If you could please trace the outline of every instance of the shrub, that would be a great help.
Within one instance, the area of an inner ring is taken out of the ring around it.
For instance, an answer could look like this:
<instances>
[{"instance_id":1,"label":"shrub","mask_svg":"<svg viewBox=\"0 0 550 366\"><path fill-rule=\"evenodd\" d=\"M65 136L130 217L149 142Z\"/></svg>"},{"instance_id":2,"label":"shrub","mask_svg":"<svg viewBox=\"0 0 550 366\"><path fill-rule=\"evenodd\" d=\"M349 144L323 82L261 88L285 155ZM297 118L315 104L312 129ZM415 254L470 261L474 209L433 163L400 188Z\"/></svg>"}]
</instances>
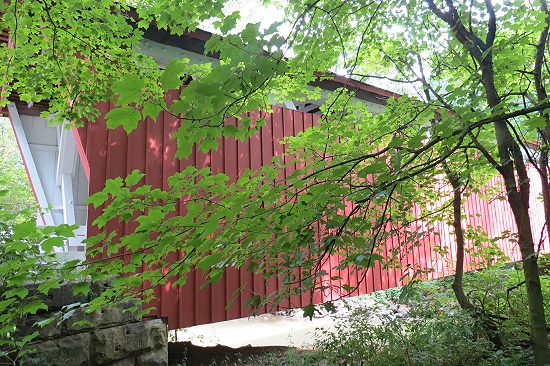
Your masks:
<instances>
[{"instance_id":1,"label":"shrub","mask_svg":"<svg viewBox=\"0 0 550 366\"><path fill-rule=\"evenodd\" d=\"M426 303L427 307L411 306L406 317L399 318L392 314L375 315L372 309L364 309L356 312L348 319L337 324L336 331L320 334L314 347L327 355L327 359L334 365L392 365L396 366L429 365L479 365L481 359L487 356L490 348L488 341L481 337L473 319L468 314L456 309L445 310ZM381 320L377 326L373 324L372 317L377 317Z\"/></svg>"},{"instance_id":2,"label":"shrub","mask_svg":"<svg viewBox=\"0 0 550 366\"><path fill-rule=\"evenodd\" d=\"M40 299L39 294L47 294L50 288L59 287L59 283L63 277L54 265L53 254L49 254L54 246L62 246L65 240L73 235L74 227L66 225L41 228L37 227L33 212L28 210L13 212L6 210L4 206L0 205L0 363L16 364L24 352L24 346L35 338L39 333L25 334L21 332L20 325L28 315L36 314L39 310L47 310L45 303ZM40 282L35 293L30 293L28 288L23 285L30 282ZM0 191L0 197L6 194L6 191Z\"/></svg>"},{"instance_id":3,"label":"shrub","mask_svg":"<svg viewBox=\"0 0 550 366\"><path fill-rule=\"evenodd\" d=\"M369 295L378 305L365 308L357 307L349 318L339 321L332 331L321 330L317 332L313 351L305 353L293 351L282 357L265 357L255 365L354 366L430 366L435 365L458 366L527 366L532 360L532 352L522 344L525 333L518 331L518 325L512 321L500 323L501 331L506 332L508 349L495 350L477 320L468 313L460 309L449 286L451 278L420 283L398 289L393 289L387 294L382 292ZM509 283L517 282L517 274L513 268L509 267L500 270L493 269L470 274L468 280L470 293L478 303L481 299L476 295L484 294L484 309L496 311L505 309L502 296L506 296ZM516 298L510 299L511 304L522 299L520 290ZM496 296L493 300L489 296Z\"/></svg>"}]
</instances>

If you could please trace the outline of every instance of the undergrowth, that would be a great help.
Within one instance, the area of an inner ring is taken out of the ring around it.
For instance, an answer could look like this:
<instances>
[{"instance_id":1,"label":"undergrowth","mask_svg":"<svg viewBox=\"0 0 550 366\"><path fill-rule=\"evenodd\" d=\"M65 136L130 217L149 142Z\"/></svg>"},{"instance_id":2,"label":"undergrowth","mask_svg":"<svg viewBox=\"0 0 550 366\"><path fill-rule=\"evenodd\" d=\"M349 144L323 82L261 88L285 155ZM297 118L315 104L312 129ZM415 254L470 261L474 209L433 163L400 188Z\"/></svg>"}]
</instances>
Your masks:
<instances>
[{"instance_id":1,"label":"undergrowth","mask_svg":"<svg viewBox=\"0 0 550 366\"><path fill-rule=\"evenodd\" d=\"M371 294L366 296L375 302L377 306L362 308L356 306L350 318L338 321L334 331L318 330L312 351L291 350L284 355L267 355L251 361L247 365L269 366L273 365L300 366L430 366L435 365L458 366L524 366L534 363L529 343L528 312L522 272L518 265L504 267L472 272L465 275L464 284L467 294L480 310L494 319L505 345L503 349L497 349L489 340L489 336L478 323L475 316L460 309L450 288L451 278L416 283L405 287ZM384 313L378 310L390 307L394 303L407 309L405 314ZM542 278L545 300L550 298L550 276L543 273ZM550 303L546 300L547 317L550 312ZM541 258L542 269L549 259Z\"/></svg>"}]
</instances>

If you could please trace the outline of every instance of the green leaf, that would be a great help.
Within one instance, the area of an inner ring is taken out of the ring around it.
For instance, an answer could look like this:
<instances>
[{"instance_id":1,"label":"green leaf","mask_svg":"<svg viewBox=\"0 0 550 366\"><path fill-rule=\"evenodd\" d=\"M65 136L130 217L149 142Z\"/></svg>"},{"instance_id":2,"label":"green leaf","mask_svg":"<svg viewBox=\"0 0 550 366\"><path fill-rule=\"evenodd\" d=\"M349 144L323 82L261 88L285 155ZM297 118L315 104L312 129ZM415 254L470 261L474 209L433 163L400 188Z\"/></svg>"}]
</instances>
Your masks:
<instances>
[{"instance_id":1,"label":"green leaf","mask_svg":"<svg viewBox=\"0 0 550 366\"><path fill-rule=\"evenodd\" d=\"M25 298L28 294L29 290L27 288L23 287L18 287L4 292L2 296L6 299L8 299L14 297L19 297L19 299L21 299Z\"/></svg>"},{"instance_id":2,"label":"green leaf","mask_svg":"<svg viewBox=\"0 0 550 366\"><path fill-rule=\"evenodd\" d=\"M548 122L546 118L539 116L535 116L537 117L532 117L525 121L525 125L527 126L529 130L544 129L546 126Z\"/></svg>"},{"instance_id":3,"label":"green leaf","mask_svg":"<svg viewBox=\"0 0 550 366\"><path fill-rule=\"evenodd\" d=\"M18 252L21 252L28 248L32 245L25 241L11 241L7 243L5 243L5 248L6 252L14 251Z\"/></svg>"},{"instance_id":4,"label":"green leaf","mask_svg":"<svg viewBox=\"0 0 550 366\"><path fill-rule=\"evenodd\" d=\"M54 317L50 317L45 319L44 319L35 323L35 325L36 325L42 328L56 320L56 318Z\"/></svg>"},{"instance_id":5,"label":"green leaf","mask_svg":"<svg viewBox=\"0 0 550 366\"><path fill-rule=\"evenodd\" d=\"M242 40L246 43L252 43L256 42L256 37L260 36L259 35L259 29L260 23L249 23L242 32L241 34Z\"/></svg>"},{"instance_id":6,"label":"green leaf","mask_svg":"<svg viewBox=\"0 0 550 366\"><path fill-rule=\"evenodd\" d=\"M39 300L34 300L27 304L26 304L22 307L22 311L25 313L32 314L36 314L38 310L48 310L48 307L43 301Z\"/></svg>"},{"instance_id":7,"label":"green leaf","mask_svg":"<svg viewBox=\"0 0 550 366\"><path fill-rule=\"evenodd\" d=\"M181 275L178 279L172 282L172 286L181 286L185 285L186 281L187 281L187 277L185 275Z\"/></svg>"},{"instance_id":8,"label":"green leaf","mask_svg":"<svg viewBox=\"0 0 550 366\"><path fill-rule=\"evenodd\" d=\"M218 146L218 142L214 139L207 139L203 141L200 146L200 150L205 153L207 153L211 150L217 150L219 145Z\"/></svg>"},{"instance_id":9,"label":"green leaf","mask_svg":"<svg viewBox=\"0 0 550 366\"><path fill-rule=\"evenodd\" d=\"M13 240L19 240L28 238L30 236L37 231L36 223L31 221L28 222L14 225L12 228L13 232L13 234L11 238Z\"/></svg>"},{"instance_id":10,"label":"green leaf","mask_svg":"<svg viewBox=\"0 0 550 366\"><path fill-rule=\"evenodd\" d=\"M315 309L315 308L313 304L309 304L303 307L303 317L309 317L311 321L314 315Z\"/></svg>"},{"instance_id":11,"label":"green leaf","mask_svg":"<svg viewBox=\"0 0 550 366\"><path fill-rule=\"evenodd\" d=\"M199 213L203 210L203 208L202 204L191 202L186 205L187 214L185 216L186 220L189 222L195 219Z\"/></svg>"},{"instance_id":12,"label":"green leaf","mask_svg":"<svg viewBox=\"0 0 550 366\"><path fill-rule=\"evenodd\" d=\"M141 116L139 112L135 108L128 106L113 109L106 114L105 117L107 120L107 128L114 129L119 126L123 126L124 130L128 133L136 129Z\"/></svg>"},{"instance_id":13,"label":"green leaf","mask_svg":"<svg viewBox=\"0 0 550 366\"><path fill-rule=\"evenodd\" d=\"M50 280L49 281L45 281L40 284L37 288L37 291L43 294L47 294L51 289L55 289L60 288L58 281L54 281Z\"/></svg>"},{"instance_id":14,"label":"green leaf","mask_svg":"<svg viewBox=\"0 0 550 366\"><path fill-rule=\"evenodd\" d=\"M153 120L156 120L159 114L164 110L163 106L157 103L151 102L146 102L142 110L143 119L149 117Z\"/></svg>"},{"instance_id":15,"label":"green leaf","mask_svg":"<svg viewBox=\"0 0 550 366\"><path fill-rule=\"evenodd\" d=\"M166 67L159 80L161 84L162 89L165 91L176 89L179 89L182 85L182 81L180 78L181 74L186 70L187 66L188 65L181 60L177 59L172 59Z\"/></svg>"},{"instance_id":16,"label":"green leaf","mask_svg":"<svg viewBox=\"0 0 550 366\"><path fill-rule=\"evenodd\" d=\"M146 82L141 77L136 74L127 74L119 80L113 83L112 89L114 93L119 95L117 101L118 105L126 105L133 102L138 102L143 92Z\"/></svg>"},{"instance_id":17,"label":"green leaf","mask_svg":"<svg viewBox=\"0 0 550 366\"><path fill-rule=\"evenodd\" d=\"M255 64L256 64L258 69L262 74L266 76L270 76L274 74L274 70L275 71L277 66L276 61L271 58L265 57L259 57L255 60Z\"/></svg>"},{"instance_id":18,"label":"green leaf","mask_svg":"<svg viewBox=\"0 0 550 366\"><path fill-rule=\"evenodd\" d=\"M92 195L86 199L86 204L91 204L96 208L98 207L107 201L108 197L107 193L101 191Z\"/></svg>"},{"instance_id":19,"label":"green leaf","mask_svg":"<svg viewBox=\"0 0 550 366\"><path fill-rule=\"evenodd\" d=\"M138 170L136 169L137 170L133 170L131 174L127 176L125 180L125 184L128 186L132 186L138 183L145 175Z\"/></svg>"},{"instance_id":20,"label":"green leaf","mask_svg":"<svg viewBox=\"0 0 550 366\"><path fill-rule=\"evenodd\" d=\"M8 298L10 299L0 301L0 312L2 312L4 311L16 301L16 299L14 298Z\"/></svg>"},{"instance_id":21,"label":"green leaf","mask_svg":"<svg viewBox=\"0 0 550 366\"><path fill-rule=\"evenodd\" d=\"M207 270L211 269L211 267L218 263L222 256L222 253L218 252L217 252L206 256L202 258L198 264L197 263L197 268L204 269L202 270Z\"/></svg>"},{"instance_id":22,"label":"green leaf","mask_svg":"<svg viewBox=\"0 0 550 366\"><path fill-rule=\"evenodd\" d=\"M223 127L224 135L225 137L234 136L239 132L239 130L236 126L232 125L226 125Z\"/></svg>"},{"instance_id":23,"label":"green leaf","mask_svg":"<svg viewBox=\"0 0 550 366\"><path fill-rule=\"evenodd\" d=\"M64 245L64 238L58 237L50 237L45 240L41 243L41 247L44 252L48 253L52 251L54 246L55 247L63 247Z\"/></svg>"},{"instance_id":24,"label":"green leaf","mask_svg":"<svg viewBox=\"0 0 550 366\"><path fill-rule=\"evenodd\" d=\"M336 308L333 302L327 302L323 304L323 306L325 309L327 311L331 313L335 313L337 309Z\"/></svg>"},{"instance_id":25,"label":"green leaf","mask_svg":"<svg viewBox=\"0 0 550 366\"><path fill-rule=\"evenodd\" d=\"M234 11L233 13L223 18L221 22L218 22L217 26L222 33L227 33L236 27L237 21L240 17L240 15L239 11Z\"/></svg>"},{"instance_id":26,"label":"green leaf","mask_svg":"<svg viewBox=\"0 0 550 366\"><path fill-rule=\"evenodd\" d=\"M64 321L68 319L72 316L73 316L76 310L74 309L72 309L64 313L61 320Z\"/></svg>"},{"instance_id":27,"label":"green leaf","mask_svg":"<svg viewBox=\"0 0 550 366\"><path fill-rule=\"evenodd\" d=\"M78 282L72 286L73 295L75 295L75 296L79 294L87 295L90 291L90 286L89 282Z\"/></svg>"}]
</instances>

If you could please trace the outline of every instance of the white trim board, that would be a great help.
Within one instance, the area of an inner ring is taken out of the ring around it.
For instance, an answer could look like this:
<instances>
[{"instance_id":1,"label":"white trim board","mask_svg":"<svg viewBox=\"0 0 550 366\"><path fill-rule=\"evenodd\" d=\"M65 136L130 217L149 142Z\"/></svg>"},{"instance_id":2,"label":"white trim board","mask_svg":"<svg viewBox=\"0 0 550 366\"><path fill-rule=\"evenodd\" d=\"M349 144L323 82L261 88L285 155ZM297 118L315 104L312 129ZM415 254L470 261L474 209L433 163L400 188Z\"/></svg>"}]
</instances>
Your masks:
<instances>
[{"instance_id":1,"label":"white trim board","mask_svg":"<svg viewBox=\"0 0 550 366\"><path fill-rule=\"evenodd\" d=\"M22 125L19 113L15 104L9 102L8 107L9 114L13 126L15 135L21 151L29 177L32 186L40 208L44 210L41 216L44 225L49 226L54 225L54 221L52 215L47 209L49 205L31 152L25 132Z\"/></svg>"}]
</instances>

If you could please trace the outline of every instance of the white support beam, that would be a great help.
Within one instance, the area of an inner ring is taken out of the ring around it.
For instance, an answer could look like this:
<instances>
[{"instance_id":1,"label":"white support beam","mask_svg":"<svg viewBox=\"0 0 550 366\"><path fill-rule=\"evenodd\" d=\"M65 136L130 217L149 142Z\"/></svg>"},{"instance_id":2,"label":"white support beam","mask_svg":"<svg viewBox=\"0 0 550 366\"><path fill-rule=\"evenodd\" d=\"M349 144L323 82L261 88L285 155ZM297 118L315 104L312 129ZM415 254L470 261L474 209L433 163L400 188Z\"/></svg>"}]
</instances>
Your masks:
<instances>
[{"instance_id":1,"label":"white support beam","mask_svg":"<svg viewBox=\"0 0 550 366\"><path fill-rule=\"evenodd\" d=\"M295 110L297 109L295 104L294 101L290 100L285 100L284 103L285 108L293 110Z\"/></svg>"},{"instance_id":2,"label":"white support beam","mask_svg":"<svg viewBox=\"0 0 550 366\"><path fill-rule=\"evenodd\" d=\"M76 223L75 216L75 210L72 179L73 178L72 174L65 174L64 172L61 176L61 187L63 206L63 220L65 224L72 225ZM66 247L63 250L67 252L72 251L84 251L85 249L82 243L83 238L76 236L73 238L69 238L66 243Z\"/></svg>"},{"instance_id":3,"label":"white support beam","mask_svg":"<svg viewBox=\"0 0 550 366\"><path fill-rule=\"evenodd\" d=\"M13 103L9 103L8 109L16 138L20 148L31 183L33 190L38 201L38 204L41 209L46 210L49 205L31 152L21 121L16 105ZM44 211L41 216L43 224L47 226L54 225L53 217L49 211Z\"/></svg>"},{"instance_id":4,"label":"white support beam","mask_svg":"<svg viewBox=\"0 0 550 366\"><path fill-rule=\"evenodd\" d=\"M60 132L59 148L57 164L56 171L56 183L59 187L62 183L62 175L66 174L73 175L75 164L77 157L77 149L75 140L72 131L62 127Z\"/></svg>"},{"instance_id":5,"label":"white support beam","mask_svg":"<svg viewBox=\"0 0 550 366\"><path fill-rule=\"evenodd\" d=\"M63 173L61 177L61 187L63 206L63 211L64 223L70 225L75 224L75 210L73 192L72 179L72 175Z\"/></svg>"}]
</instances>

